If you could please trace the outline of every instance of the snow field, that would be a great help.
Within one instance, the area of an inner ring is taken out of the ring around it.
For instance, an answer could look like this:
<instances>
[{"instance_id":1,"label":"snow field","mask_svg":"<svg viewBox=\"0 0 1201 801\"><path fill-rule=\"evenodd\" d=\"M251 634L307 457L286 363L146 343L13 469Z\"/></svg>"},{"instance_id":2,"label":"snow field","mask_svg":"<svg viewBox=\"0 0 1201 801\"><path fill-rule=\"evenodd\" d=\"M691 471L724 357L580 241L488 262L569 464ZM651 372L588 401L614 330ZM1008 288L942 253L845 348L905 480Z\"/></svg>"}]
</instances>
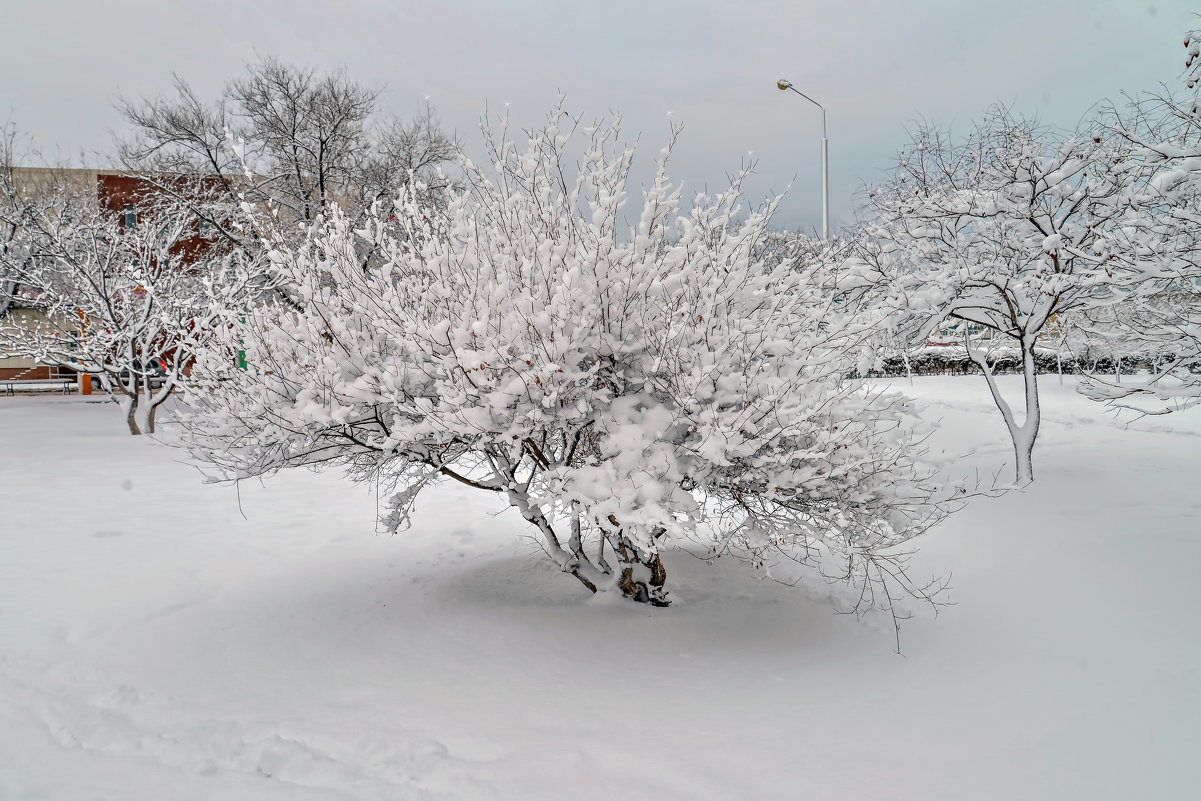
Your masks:
<instances>
[{"instance_id":1,"label":"snow field","mask_svg":"<svg viewBox=\"0 0 1201 801\"><path fill-rule=\"evenodd\" d=\"M608 799L1173 799L1193 797L1201 785L1201 644L1195 567L1201 554L1201 414L1139 420L1129 430L1053 377L1043 377L1044 420L1030 489L974 502L917 544L914 574L951 576L950 605L936 617L919 605L902 630L903 656L895 654L890 620L833 615L847 591L811 575L796 589L760 580L740 565L706 564L680 551L666 557L674 606L661 610L587 593L538 554L522 520L484 494L449 485L420 500L414 529L396 536L374 533L375 495L329 474L288 473L239 490L203 484L178 452L127 434L115 408L83 398L0 398L0 799ZM932 446L952 457L952 468L1010 475L1013 453L982 380L967 377L894 382L931 404Z\"/></svg>"}]
</instances>

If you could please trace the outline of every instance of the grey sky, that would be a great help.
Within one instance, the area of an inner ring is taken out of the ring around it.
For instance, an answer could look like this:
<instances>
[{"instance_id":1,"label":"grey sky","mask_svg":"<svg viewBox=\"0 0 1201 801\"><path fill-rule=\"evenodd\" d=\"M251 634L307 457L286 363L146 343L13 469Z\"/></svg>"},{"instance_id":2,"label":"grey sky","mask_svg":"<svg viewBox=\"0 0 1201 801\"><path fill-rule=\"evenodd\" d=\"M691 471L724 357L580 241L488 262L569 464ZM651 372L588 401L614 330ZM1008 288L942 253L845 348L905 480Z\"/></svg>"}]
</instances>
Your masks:
<instances>
[{"instance_id":1,"label":"grey sky","mask_svg":"<svg viewBox=\"0 0 1201 801\"><path fill-rule=\"evenodd\" d=\"M0 50L0 119L8 115L47 154L106 150L120 124L112 100L166 92L174 70L209 98L256 53L320 68L345 66L356 79L385 88L383 104L405 114L429 95L446 127L456 129L471 150L479 138L474 126L485 105L509 106L515 124L536 124L563 90L570 108L592 118L617 109L630 136L640 133L642 172L667 137L667 113L685 126L670 173L692 190L719 188L748 152L757 160L757 175L747 188L753 202L794 182L776 225L811 230L820 226L819 111L794 94L778 92L774 80L784 76L827 107L831 156L831 216L834 226L853 217L853 195L863 181L877 178L904 137L904 125L920 117L936 123L965 125L998 99L1056 125L1072 127L1095 101L1178 81L1184 58L1181 33L1197 23L1186 0L819 0L722 2L667 0L424 2L277 0L175 4L113 0L90 2L1 0L5 45Z\"/></svg>"}]
</instances>

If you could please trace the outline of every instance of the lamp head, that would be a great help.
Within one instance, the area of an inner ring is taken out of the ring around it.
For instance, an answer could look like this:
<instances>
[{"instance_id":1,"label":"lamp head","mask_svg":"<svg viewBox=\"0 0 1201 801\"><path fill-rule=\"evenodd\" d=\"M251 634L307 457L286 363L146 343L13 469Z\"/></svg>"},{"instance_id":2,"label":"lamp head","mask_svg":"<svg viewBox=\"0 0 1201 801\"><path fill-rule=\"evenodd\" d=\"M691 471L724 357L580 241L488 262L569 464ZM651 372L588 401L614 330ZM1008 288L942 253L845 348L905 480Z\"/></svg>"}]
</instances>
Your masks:
<instances>
[{"instance_id":1,"label":"lamp head","mask_svg":"<svg viewBox=\"0 0 1201 801\"><path fill-rule=\"evenodd\" d=\"M787 90L793 87L791 83L788 79L780 78L782 79L778 79L777 84L778 89L782 90Z\"/></svg>"}]
</instances>

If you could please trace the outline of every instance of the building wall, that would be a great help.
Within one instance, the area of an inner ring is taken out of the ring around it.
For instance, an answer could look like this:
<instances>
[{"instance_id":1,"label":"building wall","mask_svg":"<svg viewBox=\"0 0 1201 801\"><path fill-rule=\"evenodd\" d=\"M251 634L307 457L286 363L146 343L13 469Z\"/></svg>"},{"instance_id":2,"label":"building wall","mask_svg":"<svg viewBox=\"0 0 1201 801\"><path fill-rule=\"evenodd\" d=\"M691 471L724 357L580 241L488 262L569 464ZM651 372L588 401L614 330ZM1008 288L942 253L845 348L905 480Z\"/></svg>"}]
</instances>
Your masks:
<instances>
[{"instance_id":1,"label":"building wall","mask_svg":"<svg viewBox=\"0 0 1201 801\"><path fill-rule=\"evenodd\" d=\"M38 364L34 359L18 356L10 356L0 353L0 380L22 378L26 379L74 376L74 371L68 369ZM40 310L27 308L14 308L6 315L0 325L27 328L37 327L49 330L57 336L69 336L79 328L78 324L66 319L52 320Z\"/></svg>"},{"instance_id":2,"label":"building wall","mask_svg":"<svg viewBox=\"0 0 1201 801\"><path fill-rule=\"evenodd\" d=\"M100 171L95 173L95 190L98 207L103 211L108 211L124 226L126 222L126 211L132 211L138 220L153 219L155 198L159 191L152 183L141 177L119 172ZM179 240L171 249L172 262L185 265L194 262L213 246L212 240L200 235L199 221L191 223L196 235ZM196 197L189 192L204 192L212 188L214 180L193 176L160 179L173 192L184 197Z\"/></svg>"},{"instance_id":3,"label":"building wall","mask_svg":"<svg viewBox=\"0 0 1201 801\"><path fill-rule=\"evenodd\" d=\"M34 197L46 196L59 187L64 187L90 205L95 205L97 197L98 171L93 169L26 167L13 167L11 171L14 183L28 195Z\"/></svg>"}]
</instances>

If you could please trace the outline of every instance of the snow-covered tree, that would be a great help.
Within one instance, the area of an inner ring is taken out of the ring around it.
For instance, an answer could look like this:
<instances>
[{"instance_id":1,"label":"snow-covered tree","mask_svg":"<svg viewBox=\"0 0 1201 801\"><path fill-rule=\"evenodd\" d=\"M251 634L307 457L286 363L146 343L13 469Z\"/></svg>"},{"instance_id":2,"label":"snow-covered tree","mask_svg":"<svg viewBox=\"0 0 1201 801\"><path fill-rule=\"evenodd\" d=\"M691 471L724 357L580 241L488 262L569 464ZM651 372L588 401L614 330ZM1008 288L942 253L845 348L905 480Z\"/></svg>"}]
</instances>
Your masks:
<instances>
[{"instance_id":1,"label":"snow-covered tree","mask_svg":"<svg viewBox=\"0 0 1201 801\"><path fill-rule=\"evenodd\" d=\"M1186 52L1184 80L1188 89L1196 89L1201 82L1201 44L1201 30L1195 29L1186 32L1184 36L1184 47Z\"/></svg>"},{"instance_id":2,"label":"snow-covered tree","mask_svg":"<svg viewBox=\"0 0 1201 801\"><path fill-rule=\"evenodd\" d=\"M27 164L40 160L40 156L31 148L28 139L21 134L16 124L10 121L0 125L0 319L18 302L19 274L29 256L24 226L28 220L46 214L71 216L76 208L87 204L84 193L67 179L65 171L55 168L29 168Z\"/></svg>"},{"instance_id":3,"label":"snow-covered tree","mask_svg":"<svg viewBox=\"0 0 1201 801\"><path fill-rule=\"evenodd\" d=\"M1115 261L1115 250L1132 246L1118 224L1124 215L1123 177L1129 149L1123 142L1099 135L1077 134L1061 139L1030 121L1017 118L996 107L960 141L933 127L919 127L899 156L890 181L867 192L872 217L860 239L859 257L843 280L873 286L881 302L895 310L890 326L915 345L948 322L961 322L967 354L981 370L1012 437L1018 483L1033 479L1032 454L1041 421L1034 350L1039 338L1057 318L1095 304L1115 302L1116 290L1141 263ZM1023 357L1023 409L1017 409L1003 396L989 364L987 349L968 334L972 330L992 333L989 342L1016 346Z\"/></svg>"},{"instance_id":4,"label":"snow-covered tree","mask_svg":"<svg viewBox=\"0 0 1201 801\"><path fill-rule=\"evenodd\" d=\"M15 152L17 141L17 132L13 123L9 122L0 127L0 320L7 313L13 302L16 289L16 265L24 261L24 253L18 253L17 234L26 203L15 174Z\"/></svg>"},{"instance_id":5,"label":"snow-covered tree","mask_svg":"<svg viewBox=\"0 0 1201 801\"><path fill-rule=\"evenodd\" d=\"M1114 259L1126 268L1132 280L1117 304L1085 317L1085 325L1147 355L1152 368L1150 376L1123 383L1098 375L1090 376L1080 389L1092 398L1154 415L1201 402L1201 105L1198 101L1198 31L1186 34L1188 95L1145 93L1104 109L1099 121L1106 136L1120 143L1128 155L1120 171L1124 206L1118 229L1126 247L1114 248Z\"/></svg>"},{"instance_id":6,"label":"snow-covered tree","mask_svg":"<svg viewBox=\"0 0 1201 801\"><path fill-rule=\"evenodd\" d=\"M844 243L837 241L833 244L818 237L811 236L799 231L771 230L766 232L757 245L754 258L763 262L766 266L773 267L784 261L793 263L808 264L827 257L831 252L837 252Z\"/></svg>"},{"instance_id":7,"label":"snow-covered tree","mask_svg":"<svg viewBox=\"0 0 1201 801\"><path fill-rule=\"evenodd\" d=\"M223 305L233 304L247 273L231 268L231 261L185 263L180 254L195 235L194 221L185 215L140 219L135 226L107 211L76 205L66 214L62 203L48 202L42 208L25 210L15 243L27 257L13 267L20 305L38 314L0 319L0 350L8 354L33 358L42 364L62 366L94 377L100 387L121 400L131 434L153 433L157 410L178 389L200 343L213 334Z\"/></svg>"},{"instance_id":8,"label":"snow-covered tree","mask_svg":"<svg viewBox=\"0 0 1201 801\"><path fill-rule=\"evenodd\" d=\"M353 477L391 487L387 524L401 527L421 489L447 479L503 498L535 528L549 557L592 591L613 587L636 601L667 605L666 570L660 555L668 543L704 541L706 558L734 555L765 571L780 557L823 568L863 583L863 603L889 606L897 591L926 592L907 578L897 549L947 513L910 429L908 402L851 380L872 324L847 313L815 279L816 267L786 261L770 268L754 258L775 204L740 219L739 182L717 196L698 195L687 211L665 173L670 146L660 153L657 175L626 216L633 151L621 145L617 124L585 127L560 107L520 146L502 123L485 122L488 164L465 163L466 186L430 208L411 190L357 226L336 208L298 246L276 241L270 259L278 280L294 286L298 304L267 301L230 320L225 344L196 367L184 442L223 479L257 476L296 466L346 465ZM226 354L244 348L249 369L237 370ZM365 267L360 257L365 242L379 261Z\"/></svg>"}]
</instances>

